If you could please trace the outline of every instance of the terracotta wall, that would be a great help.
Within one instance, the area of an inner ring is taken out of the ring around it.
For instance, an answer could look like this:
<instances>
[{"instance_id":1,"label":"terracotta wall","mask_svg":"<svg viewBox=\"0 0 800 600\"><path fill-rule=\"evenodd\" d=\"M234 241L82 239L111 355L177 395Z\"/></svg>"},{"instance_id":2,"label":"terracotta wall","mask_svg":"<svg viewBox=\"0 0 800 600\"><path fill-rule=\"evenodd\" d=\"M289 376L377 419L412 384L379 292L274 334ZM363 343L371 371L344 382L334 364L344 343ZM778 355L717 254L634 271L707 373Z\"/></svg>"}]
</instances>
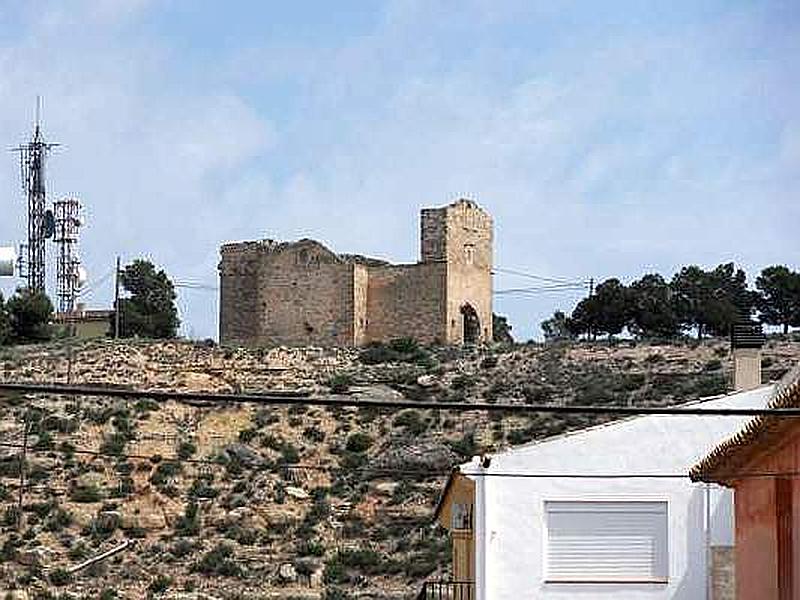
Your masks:
<instances>
[{"instance_id":1,"label":"terracotta wall","mask_svg":"<svg viewBox=\"0 0 800 600\"><path fill-rule=\"evenodd\" d=\"M787 600L800 598L800 478L791 474L800 472L800 432L796 432L770 454L755 459L743 472L752 474L785 473L785 477L755 477L743 478L735 483L736 539L736 580L738 600Z\"/></svg>"}]
</instances>

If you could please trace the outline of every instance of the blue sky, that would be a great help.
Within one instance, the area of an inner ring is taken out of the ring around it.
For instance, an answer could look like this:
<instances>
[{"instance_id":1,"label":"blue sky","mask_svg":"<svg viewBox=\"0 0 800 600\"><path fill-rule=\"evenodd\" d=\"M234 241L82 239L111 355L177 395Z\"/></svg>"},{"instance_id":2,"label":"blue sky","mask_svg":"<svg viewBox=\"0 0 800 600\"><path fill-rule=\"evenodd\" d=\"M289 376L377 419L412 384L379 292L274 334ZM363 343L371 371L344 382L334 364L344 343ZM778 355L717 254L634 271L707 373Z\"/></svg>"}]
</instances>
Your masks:
<instances>
[{"instance_id":1,"label":"blue sky","mask_svg":"<svg viewBox=\"0 0 800 600\"><path fill-rule=\"evenodd\" d=\"M497 266L558 278L633 278L651 270L669 275L684 264L735 261L752 273L777 262L800 268L800 202L800 5L796 2L550 2L518 1L202 2L183 0L88 0L41 3L0 2L0 140L12 147L28 137L36 94L45 96L45 128L49 139L63 143L50 162L49 183L52 196L79 195L89 210L82 251L93 282L110 272L115 254L150 257L177 279L215 283L219 243L239 239L315 237L341 252L359 252L407 262L417 259L419 209L469 196L495 214ZM539 336L538 323L558 308L570 310L579 296L562 293L497 298L496 311L508 315L520 338ZM0 245L22 241L25 210L12 153L0 162L2 206ZM179 301L185 334L200 337L216 335L217 298L212 292L181 290ZM112 292L109 278L86 295L91 306L108 305ZM522 287L536 282L504 274L496 279L496 288Z\"/></svg>"}]
</instances>

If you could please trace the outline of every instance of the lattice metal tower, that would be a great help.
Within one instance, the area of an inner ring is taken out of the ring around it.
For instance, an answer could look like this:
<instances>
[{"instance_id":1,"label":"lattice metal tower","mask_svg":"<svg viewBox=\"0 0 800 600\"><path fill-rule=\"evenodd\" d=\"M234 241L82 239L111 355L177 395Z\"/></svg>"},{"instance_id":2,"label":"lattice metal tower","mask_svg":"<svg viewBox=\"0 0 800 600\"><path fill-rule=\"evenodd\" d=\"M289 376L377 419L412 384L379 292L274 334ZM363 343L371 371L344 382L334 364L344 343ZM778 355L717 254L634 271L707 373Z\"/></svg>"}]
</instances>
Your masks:
<instances>
[{"instance_id":1,"label":"lattice metal tower","mask_svg":"<svg viewBox=\"0 0 800 600\"><path fill-rule=\"evenodd\" d=\"M83 282L78 248L80 229L82 223L81 214L81 202L76 198L65 198L53 203L55 228L54 241L58 247L56 279L56 290L59 314L70 313L74 311L77 294Z\"/></svg>"},{"instance_id":2,"label":"lattice metal tower","mask_svg":"<svg viewBox=\"0 0 800 600\"><path fill-rule=\"evenodd\" d=\"M28 212L28 231L27 244L23 245L20 263L22 276L26 278L28 288L32 291L46 292L45 240L52 235L52 216L46 209L46 193L45 170L47 157L51 149L59 144L45 143L40 126L40 102L37 97L36 118L33 137L30 142L15 149L20 153L20 164L23 192L26 196Z\"/></svg>"}]
</instances>

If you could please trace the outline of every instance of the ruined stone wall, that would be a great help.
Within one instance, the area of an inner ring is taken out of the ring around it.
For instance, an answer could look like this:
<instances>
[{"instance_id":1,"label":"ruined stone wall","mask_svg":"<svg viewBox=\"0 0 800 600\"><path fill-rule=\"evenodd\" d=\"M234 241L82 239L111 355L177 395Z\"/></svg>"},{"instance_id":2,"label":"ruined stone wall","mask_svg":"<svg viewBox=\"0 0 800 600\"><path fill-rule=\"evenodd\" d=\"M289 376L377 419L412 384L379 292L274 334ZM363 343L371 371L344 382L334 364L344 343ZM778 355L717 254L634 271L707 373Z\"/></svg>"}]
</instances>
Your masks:
<instances>
[{"instance_id":1,"label":"ruined stone wall","mask_svg":"<svg viewBox=\"0 0 800 600\"><path fill-rule=\"evenodd\" d=\"M265 242L246 242L242 243L223 245L221 249L221 261L219 265L220 287L220 312L219 316L221 344L247 344L260 335L260 318L258 294L260 264L265 248Z\"/></svg>"},{"instance_id":2,"label":"ruined stone wall","mask_svg":"<svg viewBox=\"0 0 800 600\"><path fill-rule=\"evenodd\" d=\"M469 305L477 313L480 324L479 342L491 340L492 298L492 218L471 201L460 200L446 207L422 210L421 215L421 262L411 265L392 265L357 255L338 255L311 239L287 244L268 241L224 245L222 249L220 315L220 343L270 345L356 345L410 336L423 342L460 343L464 341L463 307Z\"/></svg>"},{"instance_id":3,"label":"ruined stone wall","mask_svg":"<svg viewBox=\"0 0 800 600\"><path fill-rule=\"evenodd\" d=\"M303 345L341 346L354 344L354 265L343 261L320 244L309 240L293 244L262 263L258 293L261 317L260 343L296 346Z\"/></svg>"},{"instance_id":4,"label":"ruined stone wall","mask_svg":"<svg viewBox=\"0 0 800 600\"><path fill-rule=\"evenodd\" d=\"M368 295L369 275L368 268L364 265L354 263L353 280L354 310L353 320L354 334L353 336L355 345L364 345L367 341L368 305Z\"/></svg>"},{"instance_id":5,"label":"ruined stone wall","mask_svg":"<svg viewBox=\"0 0 800 600\"><path fill-rule=\"evenodd\" d=\"M435 208L422 209L420 215L420 262L444 262L447 258L446 240L447 230L447 207Z\"/></svg>"},{"instance_id":6,"label":"ruined stone wall","mask_svg":"<svg viewBox=\"0 0 800 600\"><path fill-rule=\"evenodd\" d=\"M480 323L480 341L492 341L492 268L493 226L491 217L474 202L462 200L446 208L445 246L447 265L447 314L448 332L447 341L451 343L462 343L464 339L462 307L470 305L477 313Z\"/></svg>"},{"instance_id":7,"label":"ruined stone wall","mask_svg":"<svg viewBox=\"0 0 800 600\"><path fill-rule=\"evenodd\" d=\"M414 265L403 265L369 268L369 282L367 300L367 320L366 341L382 341L402 337L413 337L423 343L442 342L446 333L444 329L446 272L445 263L423 263Z\"/></svg>"}]
</instances>

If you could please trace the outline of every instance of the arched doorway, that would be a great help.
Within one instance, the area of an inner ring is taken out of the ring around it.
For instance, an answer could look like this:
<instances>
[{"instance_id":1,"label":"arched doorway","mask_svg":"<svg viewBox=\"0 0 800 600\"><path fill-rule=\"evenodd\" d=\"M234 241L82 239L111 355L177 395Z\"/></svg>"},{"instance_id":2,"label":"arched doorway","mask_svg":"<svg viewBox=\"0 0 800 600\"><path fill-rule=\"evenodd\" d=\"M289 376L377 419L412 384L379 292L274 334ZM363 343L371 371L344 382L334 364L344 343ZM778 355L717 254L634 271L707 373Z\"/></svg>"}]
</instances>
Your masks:
<instances>
[{"instance_id":1,"label":"arched doorway","mask_svg":"<svg viewBox=\"0 0 800 600\"><path fill-rule=\"evenodd\" d=\"M480 337L480 321L476 310L469 304L464 304L461 308L462 319L463 323L463 342L469 344L473 344L478 342Z\"/></svg>"}]
</instances>

